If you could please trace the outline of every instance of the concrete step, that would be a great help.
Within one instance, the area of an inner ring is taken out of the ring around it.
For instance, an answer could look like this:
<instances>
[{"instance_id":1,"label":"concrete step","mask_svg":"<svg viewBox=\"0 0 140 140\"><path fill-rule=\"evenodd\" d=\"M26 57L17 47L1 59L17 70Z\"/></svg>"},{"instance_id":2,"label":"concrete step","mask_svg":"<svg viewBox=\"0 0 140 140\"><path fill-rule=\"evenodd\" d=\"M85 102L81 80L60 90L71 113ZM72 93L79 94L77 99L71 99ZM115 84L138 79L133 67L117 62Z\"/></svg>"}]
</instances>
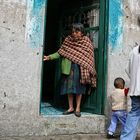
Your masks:
<instances>
[{"instance_id":1,"label":"concrete step","mask_svg":"<svg viewBox=\"0 0 140 140\"><path fill-rule=\"evenodd\" d=\"M82 115L81 117L77 117L73 114L69 115L65 115L47 116L43 117L44 119L45 129L47 129L47 135L65 135L82 134L100 134L105 133L105 116L103 115L88 114L82 113Z\"/></svg>"}]
</instances>

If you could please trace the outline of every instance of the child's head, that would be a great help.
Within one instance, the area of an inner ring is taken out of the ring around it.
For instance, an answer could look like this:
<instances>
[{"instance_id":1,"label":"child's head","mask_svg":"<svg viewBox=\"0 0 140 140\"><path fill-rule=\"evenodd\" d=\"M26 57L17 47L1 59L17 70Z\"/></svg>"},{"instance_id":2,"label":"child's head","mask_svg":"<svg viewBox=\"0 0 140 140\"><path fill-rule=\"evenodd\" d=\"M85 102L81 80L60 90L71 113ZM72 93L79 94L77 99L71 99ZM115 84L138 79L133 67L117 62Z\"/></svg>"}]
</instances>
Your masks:
<instances>
[{"instance_id":1,"label":"child's head","mask_svg":"<svg viewBox=\"0 0 140 140\"><path fill-rule=\"evenodd\" d=\"M124 79L123 79L120 77L119 77L114 80L114 84L115 88L123 89L125 85L125 83Z\"/></svg>"}]
</instances>

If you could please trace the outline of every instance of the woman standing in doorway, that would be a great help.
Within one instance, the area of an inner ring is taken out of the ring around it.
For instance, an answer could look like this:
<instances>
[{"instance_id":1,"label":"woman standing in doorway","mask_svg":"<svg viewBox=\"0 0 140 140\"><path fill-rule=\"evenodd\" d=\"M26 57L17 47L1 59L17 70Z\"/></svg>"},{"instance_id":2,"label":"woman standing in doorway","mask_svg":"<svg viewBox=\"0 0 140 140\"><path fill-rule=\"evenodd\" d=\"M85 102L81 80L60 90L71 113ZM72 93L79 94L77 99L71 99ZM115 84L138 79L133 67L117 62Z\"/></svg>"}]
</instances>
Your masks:
<instances>
[{"instance_id":1,"label":"woman standing in doorway","mask_svg":"<svg viewBox=\"0 0 140 140\"><path fill-rule=\"evenodd\" d=\"M44 61L49 60L53 60L62 57L61 67L62 69L62 73L61 82L62 80L61 88L61 92L60 90L61 95L67 94L68 96L68 101L69 107L67 111L63 112L63 115L67 115L73 113L78 117L81 117L80 108L82 96L86 91L86 85L90 85L92 87L96 87L96 73L94 61L94 49L90 40L84 33L84 27L81 23L77 23L72 25L71 31L71 35L67 36L62 44L60 48L56 53L46 56L44 56ZM74 95L76 95L76 109L74 109L73 102Z\"/></svg>"}]
</instances>

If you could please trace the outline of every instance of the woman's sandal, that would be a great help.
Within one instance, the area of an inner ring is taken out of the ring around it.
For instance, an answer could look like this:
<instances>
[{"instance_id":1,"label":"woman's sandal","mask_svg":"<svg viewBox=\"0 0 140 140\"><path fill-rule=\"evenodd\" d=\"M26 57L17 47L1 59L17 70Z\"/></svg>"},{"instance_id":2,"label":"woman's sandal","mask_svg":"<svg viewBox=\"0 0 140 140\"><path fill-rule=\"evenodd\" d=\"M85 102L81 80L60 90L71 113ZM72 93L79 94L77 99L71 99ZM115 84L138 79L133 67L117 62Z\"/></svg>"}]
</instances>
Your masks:
<instances>
[{"instance_id":1,"label":"woman's sandal","mask_svg":"<svg viewBox=\"0 0 140 140\"><path fill-rule=\"evenodd\" d=\"M75 111L74 113L76 117L80 117L82 115L80 114L82 113L78 112Z\"/></svg>"},{"instance_id":2,"label":"woman's sandal","mask_svg":"<svg viewBox=\"0 0 140 140\"><path fill-rule=\"evenodd\" d=\"M63 112L63 115L68 115L73 113L75 111L70 111L66 110L68 111Z\"/></svg>"}]
</instances>

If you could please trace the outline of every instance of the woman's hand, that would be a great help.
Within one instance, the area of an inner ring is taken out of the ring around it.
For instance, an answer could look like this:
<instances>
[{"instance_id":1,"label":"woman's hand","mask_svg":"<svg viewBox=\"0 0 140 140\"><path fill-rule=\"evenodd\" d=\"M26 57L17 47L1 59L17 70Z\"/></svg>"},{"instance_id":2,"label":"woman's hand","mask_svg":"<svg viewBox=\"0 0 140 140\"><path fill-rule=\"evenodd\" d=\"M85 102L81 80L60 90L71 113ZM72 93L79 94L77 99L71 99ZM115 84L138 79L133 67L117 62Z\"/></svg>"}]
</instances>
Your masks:
<instances>
[{"instance_id":1,"label":"woman's hand","mask_svg":"<svg viewBox=\"0 0 140 140\"><path fill-rule=\"evenodd\" d=\"M44 56L43 60L46 61L50 60L50 57L48 56Z\"/></svg>"}]
</instances>

